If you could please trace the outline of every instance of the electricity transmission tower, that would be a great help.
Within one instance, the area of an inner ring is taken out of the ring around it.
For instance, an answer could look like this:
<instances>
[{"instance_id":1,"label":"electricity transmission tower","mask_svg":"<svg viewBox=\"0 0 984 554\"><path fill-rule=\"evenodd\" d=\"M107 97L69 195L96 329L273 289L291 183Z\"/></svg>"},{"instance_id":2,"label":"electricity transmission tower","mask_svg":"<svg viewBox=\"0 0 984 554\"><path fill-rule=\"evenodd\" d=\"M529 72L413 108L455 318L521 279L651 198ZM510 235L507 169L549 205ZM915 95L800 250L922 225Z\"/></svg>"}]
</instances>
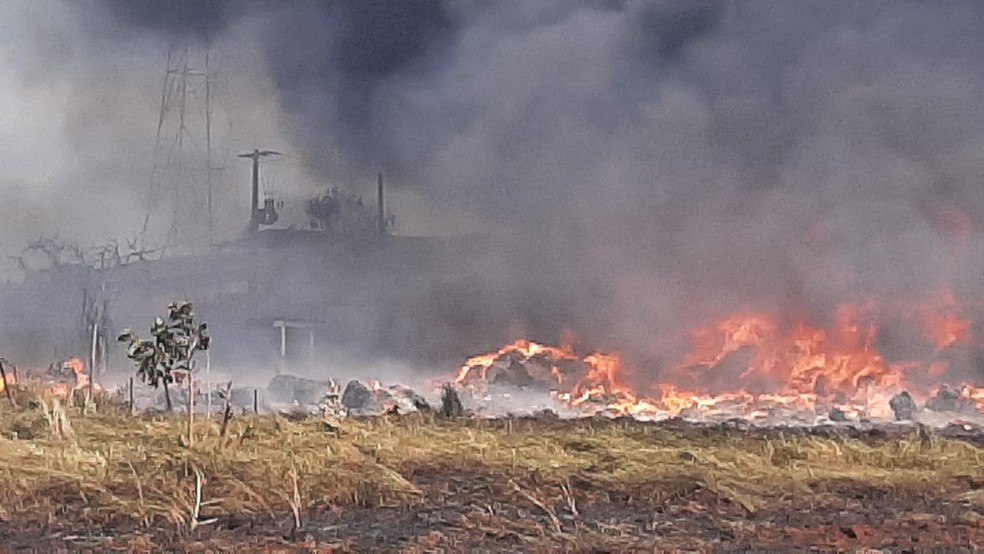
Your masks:
<instances>
[{"instance_id":1,"label":"electricity transmission tower","mask_svg":"<svg viewBox=\"0 0 984 554\"><path fill-rule=\"evenodd\" d=\"M187 44L176 43L169 47L164 75L156 133L152 180L149 188L147 209L141 234L154 241L163 241L162 253L176 244L185 245L199 237L207 237L210 245L214 243L214 193L216 172L222 169L215 162L224 156L217 156L214 141L215 84L207 50L194 48Z\"/></svg>"}]
</instances>

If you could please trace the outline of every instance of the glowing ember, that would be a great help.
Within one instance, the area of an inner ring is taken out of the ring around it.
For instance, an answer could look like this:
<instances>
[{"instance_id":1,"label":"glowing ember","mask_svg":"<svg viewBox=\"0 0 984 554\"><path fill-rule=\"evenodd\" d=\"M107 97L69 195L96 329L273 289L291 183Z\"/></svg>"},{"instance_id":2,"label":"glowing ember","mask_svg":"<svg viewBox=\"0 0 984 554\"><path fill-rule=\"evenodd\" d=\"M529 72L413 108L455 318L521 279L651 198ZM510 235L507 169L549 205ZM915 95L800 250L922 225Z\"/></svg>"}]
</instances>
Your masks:
<instances>
[{"instance_id":1,"label":"glowing ember","mask_svg":"<svg viewBox=\"0 0 984 554\"><path fill-rule=\"evenodd\" d=\"M976 408L984 407L984 391L956 375L945 354L953 345L973 345L971 321L961 315L954 296L946 290L934 298L910 305L881 306L873 302L840 305L828 325L817 325L806 322L785 325L777 314L749 313L727 317L692 331L690 351L677 358L681 361L656 368L632 368L630 381L620 355L597 353L579 358L569 346L553 347L521 339L490 354L473 357L462 366L455 382L467 388L483 390L503 372L531 374L526 368L545 363L549 373L535 382L552 389L554 397L573 409L593 413L658 418L678 416L697 417L728 415L756 419L782 414L798 417L832 414L849 419L893 417L889 399L904 389L924 403L946 379L961 384L959 401ZM910 359L894 359L882 353L880 321L909 323L921 340L932 346Z\"/></svg>"}]
</instances>

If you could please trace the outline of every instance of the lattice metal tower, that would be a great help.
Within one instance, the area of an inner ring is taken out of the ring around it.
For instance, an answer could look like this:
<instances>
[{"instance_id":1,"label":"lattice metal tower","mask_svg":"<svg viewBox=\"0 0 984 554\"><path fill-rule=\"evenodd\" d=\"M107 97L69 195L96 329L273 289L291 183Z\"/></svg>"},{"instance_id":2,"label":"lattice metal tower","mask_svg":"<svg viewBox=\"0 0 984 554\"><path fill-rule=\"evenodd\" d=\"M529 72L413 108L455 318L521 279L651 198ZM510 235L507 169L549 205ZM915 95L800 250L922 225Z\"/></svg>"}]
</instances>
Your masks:
<instances>
[{"instance_id":1,"label":"lattice metal tower","mask_svg":"<svg viewBox=\"0 0 984 554\"><path fill-rule=\"evenodd\" d=\"M169 249L183 250L214 243L214 191L216 172L222 169L216 163L223 156L217 154L214 142L215 85L207 49L196 48L184 43L176 43L169 46L161 96L156 133L152 180L149 189L147 210L141 236L148 240L162 244L162 254Z\"/></svg>"}]
</instances>

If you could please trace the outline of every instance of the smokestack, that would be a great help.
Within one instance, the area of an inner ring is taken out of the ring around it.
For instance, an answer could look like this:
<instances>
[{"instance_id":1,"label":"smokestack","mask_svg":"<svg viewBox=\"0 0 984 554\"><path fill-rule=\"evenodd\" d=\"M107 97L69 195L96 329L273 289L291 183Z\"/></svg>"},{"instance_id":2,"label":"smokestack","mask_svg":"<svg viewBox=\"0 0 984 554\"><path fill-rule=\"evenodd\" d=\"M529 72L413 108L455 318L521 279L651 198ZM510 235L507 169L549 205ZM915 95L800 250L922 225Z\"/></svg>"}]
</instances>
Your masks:
<instances>
[{"instance_id":1,"label":"smokestack","mask_svg":"<svg viewBox=\"0 0 984 554\"><path fill-rule=\"evenodd\" d=\"M384 201L384 184L382 172L381 172L377 174L377 187L378 223L378 227L380 234L386 234L385 206Z\"/></svg>"}]
</instances>

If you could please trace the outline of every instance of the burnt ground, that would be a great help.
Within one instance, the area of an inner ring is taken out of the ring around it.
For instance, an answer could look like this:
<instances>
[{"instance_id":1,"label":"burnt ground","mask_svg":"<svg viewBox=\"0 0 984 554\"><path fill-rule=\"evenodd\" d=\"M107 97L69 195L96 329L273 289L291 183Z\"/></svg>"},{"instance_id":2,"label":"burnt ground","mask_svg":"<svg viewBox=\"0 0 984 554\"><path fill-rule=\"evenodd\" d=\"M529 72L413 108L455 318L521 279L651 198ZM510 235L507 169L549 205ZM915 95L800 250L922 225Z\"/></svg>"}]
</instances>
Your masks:
<instances>
[{"instance_id":1,"label":"burnt ground","mask_svg":"<svg viewBox=\"0 0 984 554\"><path fill-rule=\"evenodd\" d=\"M178 516L115 513L67 482L45 493L62 498L61 510L41 515L9 504L0 509L0 542L8 551L49 550L258 550L275 549L325 551L578 551L611 552L638 550L749 551L851 550L870 547L904 553L942 548L950 552L984 549L984 482L977 443L982 434L965 428L942 432L900 427L860 430L850 428L758 429L701 426L674 422L658 424L594 422L592 432L582 433L584 423L548 420L508 423L509 436L543 436L543 442L557 441L556 464L547 459L542 469L506 463L483 452L486 462L466 454L456 459L421 455L385 456L386 446L376 441L377 422L359 430L375 462L400 476L415 493L410 501L374 499L375 488L362 488L362 498L322 500L306 491L299 529L294 529L292 513L281 501L265 500L237 511L203 504L199 520L216 519L191 530ZM507 423L430 422L454 436L501 432ZM634 458L621 441L673 454L664 460L655 454ZM842 471L821 465L841 462L855 468ZM830 457L817 457L813 448L832 448ZM131 490L113 490L113 495L137 494ZM734 454L734 475L725 462Z\"/></svg>"},{"instance_id":2,"label":"burnt ground","mask_svg":"<svg viewBox=\"0 0 984 554\"><path fill-rule=\"evenodd\" d=\"M694 481L644 483L635 496L609 495L591 489L591 481L571 482L573 488L598 497L578 503L576 516L567 506L552 505L561 529L557 530L544 510L510 492L480 471L449 473L446 467L418 468L410 480L427 493L428 499L415 507L352 508L309 515L300 531L292 532L291 516L274 517L244 514L220 517L218 521L184 536L173 529L144 529L131 525L86 528L59 521L37 523L32 527L13 529L11 523L0 524L0 539L9 551L173 549L196 550L214 548L278 548L349 551L497 550L502 551L557 549L596 552L672 548L708 551L777 550L820 548L853 549L864 547L908 551L947 547L948 551L976 551L984 546L984 517L959 499L969 490L979 490L981 483L964 477L918 486L888 489L854 481L820 481L809 484L815 493L808 496L777 494L768 508L751 512Z\"/></svg>"}]
</instances>

